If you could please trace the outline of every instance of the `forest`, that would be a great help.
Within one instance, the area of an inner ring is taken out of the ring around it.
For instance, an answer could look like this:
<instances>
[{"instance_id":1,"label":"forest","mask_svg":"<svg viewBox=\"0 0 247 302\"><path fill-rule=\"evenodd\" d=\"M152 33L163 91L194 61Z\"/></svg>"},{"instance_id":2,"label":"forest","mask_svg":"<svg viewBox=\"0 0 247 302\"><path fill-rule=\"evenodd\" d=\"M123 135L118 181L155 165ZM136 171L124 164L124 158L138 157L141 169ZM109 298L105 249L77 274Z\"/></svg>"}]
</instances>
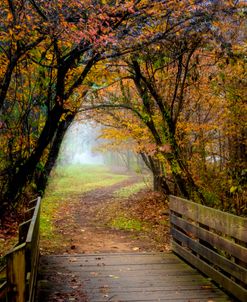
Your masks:
<instances>
[{"instance_id":1,"label":"forest","mask_svg":"<svg viewBox=\"0 0 247 302\"><path fill-rule=\"evenodd\" d=\"M6 213L17 210L26 198L43 194L50 174L56 163L62 142L67 130L74 121L84 122L93 121L101 126L101 137L106 143L101 147L110 150L129 150L141 157L153 176L155 190L161 191L166 195L175 194L205 205L243 216L247 216L247 168L246 164L247 80L246 8L245 1L191 0L154 0L84 0L2 0L0 4L0 215L0 222Z\"/></svg>"}]
</instances>

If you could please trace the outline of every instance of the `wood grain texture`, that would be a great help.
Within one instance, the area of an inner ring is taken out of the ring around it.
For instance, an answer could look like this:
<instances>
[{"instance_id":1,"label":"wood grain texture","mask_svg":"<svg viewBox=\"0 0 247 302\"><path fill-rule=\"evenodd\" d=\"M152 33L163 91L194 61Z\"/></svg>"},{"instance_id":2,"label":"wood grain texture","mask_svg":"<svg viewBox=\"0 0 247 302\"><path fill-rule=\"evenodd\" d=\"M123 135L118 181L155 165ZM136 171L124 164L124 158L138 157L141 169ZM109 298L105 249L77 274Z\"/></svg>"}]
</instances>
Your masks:
<instances>
[{"instance_id":1,"label":"wood grain texture","mask_svg":"<svg viewBox=\"0 0 247 302\"><path fill-rule=\"evenodd\" d=\"M175 229L172 229L172 235L173 237L181 242L183 242L183 246L185 246L204 258L210 263L226 272L235 277L239 280L245 283L247 283L247 270L233 262L213 251L198 242L195 241L181 232Z\"/></svg>"},{"instance_id":2,"label":"wood grain texture","mask_svg":"<svg viewBox=\"0 0 247 302\"><path fill-rule=\"evenodd\" d=\"M1 301L15 302L34 302L35 291L39 257L39 241L40 233L39 229L40 219L40 214L41 198L39 197L30 203L33 207L27 212L28 220L19 225L19 242L6 256L7 262L6 273L7 271L6 286L4 289L0 287L0 295L4 297ZM31 219L29 216L32 214Z\"/></svg>"},{"instance_id":3,"label":"wood grain texture","mask_svg":"<svg viewBox=\"0 0 247 302\"><path fill-rule=\"evenodd\" d=\"M200 275L197 270L192 268L172 253L161 254L149 253L135 253L131 254L109 254L54 256L42 256L39 273L37 302L41 302L45 301L49 302L64 297L69 301L75 298L75 301L87 302L110 301L116 302L125 301L191 301L215 301L233 301L207 279Z\"/></svg>"},{"instance_id":4,"label":"wood grain texture","mask_svg":"<svg viewBox=\"0 0 247 302\"><path fill-rule=\"evenodd\" d=\"M195 221L205 225L211 228L221 232L239 240L247 243L247 219L245 218L234 215L201 205L188 200L173 196L170 196L170 209L175 212L179 213Z\"/></svg>"},{"instance_id":5,"label":"wood grain texture","mask_svg":"<svg viewBox=\"0 0 247 302\"><path fill-rule=\"evenodd\" d=\"M25 294L26 279L25 276L25 253L26 243L22 243L24 244L19 245L16 247L14 249L11 253L7 254L7 273L8 301L13 302L25 302L26 295Z\"/></svg>"},{"instance_id":6,"label":"wood grain texture","mask_svg":"<svg viewBox=\"0 0 247 302\"><path fill-rule=\"evenodd\" d=\"M187 250L175 242L173 242L173 250L180 256L184 259L186 259L189 263L193 263L194 267L198 268L199 270L205 274L210 277L224 288L227 288L229 292L231 292L235 297L241 301L247 301L247 291L229 278L224 275L219 271L215 269ZM235 301L239 301L237 300L232 300Z\"/></svg>"},{"instance_id":7,"label":"wood grain texture","mask_svg":"<svg viewBox=\"0 0 247 302\"><path fill-rule=\"evenodd\" d=\"M174 252L180 256L193 266L197 268L210 277L238 299L243 302L247 302L247 247L247 219L217 210L203 206L181 198L170 196L170 209L171 233L173 240L172 248Z\"/></svg>"},{"instance_id":8,"label":"wood grain texture","mask_svg":"<svg viewBox=\"0 0 247 302\"><path fill-rule=\"evenodd\" d=\"M228 253L244 262L247 262L247 248L244 247L234 243L234 241L218 235L217 234L201 228L197 226L190 223L184 219L176 216L174 215L170 215L170 222L180 228L184 230L185 232L190 233L199 238L207 242L213 246L217 247L227 252Z\"/></svg>"}]
</instances>

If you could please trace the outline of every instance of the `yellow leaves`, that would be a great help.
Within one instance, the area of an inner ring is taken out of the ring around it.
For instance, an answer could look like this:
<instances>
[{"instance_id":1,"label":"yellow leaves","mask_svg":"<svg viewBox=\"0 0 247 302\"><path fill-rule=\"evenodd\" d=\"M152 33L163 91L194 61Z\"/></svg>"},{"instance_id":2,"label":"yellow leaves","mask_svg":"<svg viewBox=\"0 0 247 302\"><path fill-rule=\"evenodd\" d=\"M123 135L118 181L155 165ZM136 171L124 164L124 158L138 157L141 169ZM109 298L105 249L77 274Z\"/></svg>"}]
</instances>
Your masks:
<instances>
[{"instance_id":1,"label":"yellow leaves","mask_svg":"<svg viewBox=\"0 0 247 302\"><path fill-rule=\"evenodd\" d=\"M177 126L178 130L182 130L185 133L190 133L194 132L199 133L201 131L205 131L205 132L213 130L217 128L218 128L216 124L212 124L204 123L202 124L190 122L178 122Z\"/></svg>"},{"instance_id":2,"label":"yellow leaves","mask_svg":"<svg viewBox=\"0 0 247 302\"><path fill-rule=\"evenodd\" d=\"M232 186L230 189L230 193L232 193L237 192L235 191L239 188L236 186Z\"/></svg>"},{"instance_id":3,"label":"yellow leaves","mask_svg":"<svg viewBox=\"0 0 247 302\"><path fill-rule=\"evenodd\" d=\"M60 119L60 123L61 121L65 121L66 119L66 115L68 114L63 113Z\"/></svg>"},{"instance_id":4,"label":"yellow leaves","mask_svg":"<svg viewBox=\"0 0 247 302\"><path fill-rule=\"evenodd\" d=\"M10 36L14 35L13 34L13 31L10 27L8 31Z\"/></svg>"}]
</instances>

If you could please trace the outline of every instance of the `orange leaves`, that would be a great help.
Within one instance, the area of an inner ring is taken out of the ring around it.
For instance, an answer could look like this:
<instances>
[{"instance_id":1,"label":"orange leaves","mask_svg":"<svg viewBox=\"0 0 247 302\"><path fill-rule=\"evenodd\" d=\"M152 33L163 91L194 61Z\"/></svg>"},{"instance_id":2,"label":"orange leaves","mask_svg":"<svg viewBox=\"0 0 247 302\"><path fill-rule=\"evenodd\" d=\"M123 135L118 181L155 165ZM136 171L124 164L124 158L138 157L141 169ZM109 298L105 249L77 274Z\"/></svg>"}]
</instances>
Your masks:
<instances>
[{"instance_id":1,"label":"orange leaves","mask_svg":"<svg viewBox=\"0 0 247 302\"><path fill-rule=\"evenodd\" d=\"M13 20L13 16L11 12L7 12L7 20L8 22L12 22Z\"/></svg>"},{"instance_id":2,"label":"orange leaves","mask_svg":"<svg viewBox=\"0 0 247 302\"><path fill-rule=\"evenodd\" d=\"M202 131L210 131L215 129L219 127L217 125L216 123L212 124L208 123L197 123L196 121L194 122L178 122L177 129L178 127L178 131L182 130L185 133L189 134L194 132L196 133Z\"/></svg>"}]
</instances>

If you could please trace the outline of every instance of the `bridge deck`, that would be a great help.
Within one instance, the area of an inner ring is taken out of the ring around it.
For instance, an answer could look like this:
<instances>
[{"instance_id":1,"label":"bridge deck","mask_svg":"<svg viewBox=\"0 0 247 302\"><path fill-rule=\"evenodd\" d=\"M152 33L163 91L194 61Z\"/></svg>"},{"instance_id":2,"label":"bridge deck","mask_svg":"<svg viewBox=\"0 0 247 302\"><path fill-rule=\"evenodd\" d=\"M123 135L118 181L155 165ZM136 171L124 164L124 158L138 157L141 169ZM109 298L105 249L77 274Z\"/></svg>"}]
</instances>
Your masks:
<instances>
[{"instance_id":1,"label":"bridge deck","mask_svg":"<svg viewBox=\"0 0 247 302\"><path fill-rule=\"evenodd\" d=\"M109 302L146 301L205 301L209 302L224 301L232 301L229 297L195 270L185 263L172 253L161 254L149 253L129 253L127 254L109 254L50 256L45 256L41 257L37 295L37 301L42 302L47 301L66 302L72 301L87 302L111 301Z\"/></svg>"}]
</instances>

